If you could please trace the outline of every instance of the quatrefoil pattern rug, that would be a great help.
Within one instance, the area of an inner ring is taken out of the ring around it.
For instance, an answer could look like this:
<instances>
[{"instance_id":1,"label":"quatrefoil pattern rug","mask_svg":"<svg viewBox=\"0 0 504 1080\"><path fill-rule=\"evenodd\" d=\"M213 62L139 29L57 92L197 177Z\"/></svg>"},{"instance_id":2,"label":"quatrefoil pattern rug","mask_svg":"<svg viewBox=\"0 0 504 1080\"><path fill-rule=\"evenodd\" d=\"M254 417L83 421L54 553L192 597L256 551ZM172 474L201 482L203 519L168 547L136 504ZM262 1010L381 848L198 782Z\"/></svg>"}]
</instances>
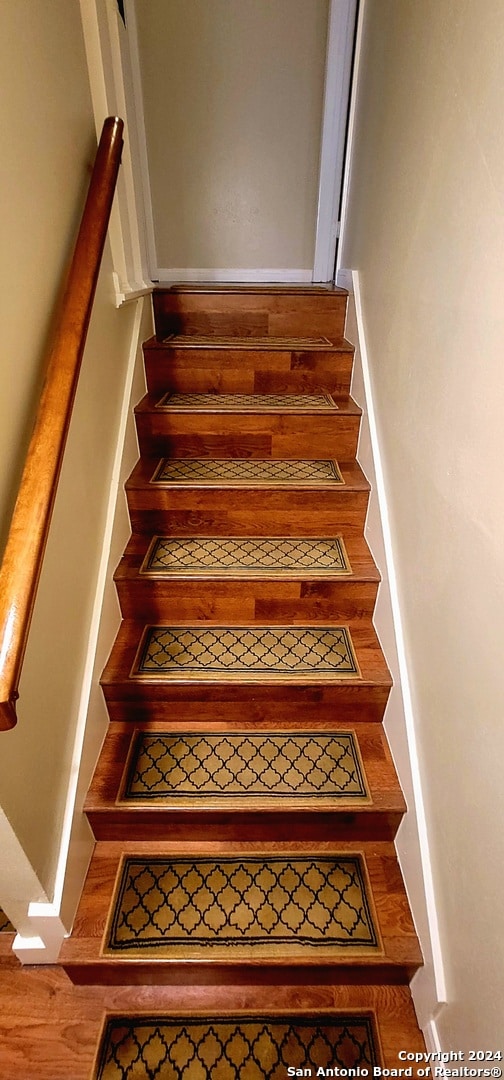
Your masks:
<instances>
[{"instance_id":1,"label":"quatrefoil pattern rug","mask_svg":"<svg viewBox=\"0 0 504 1080\"><path fill-rule=\"evenodd\" d=\"M377 949L378 941L361 856L339 857L239 857L205 858L125 857L120 872L109 926L106 931L104 954L165 959L202 958L250 958L251 952L258 957L296 957L315 954L326 959Z\"/></svg>"},{"instance_id":2,"label":"quatrefoil pattern rug","mask_svg":"<svg viewBox=\"0 0 504 1080\"><path fill-rule=\"evenodd\" d=\"M240 394L236 393L224 394L173 393L169 392L158 401L155 408L164 409L213 411L220 412L226 411L262 413L275 412L324 412L336 410L337 406L330 394Z\"/></svg>"},{"instance_id":3,"label":"quatrefoil pattern rug","mask_svg":"<svg viewBox=\"0 0 504 1080\"><path fill-rule=\"evenodd\" d=\"M342 537L326 538L264 538L256 537L208 538L156 537L150 547L141 569L141 573L159 576L216 575L220 576L265 577L271 576L290 577L305 575L312 577L328 577L346 575L352 572Z\"/></svg>"},{"instance_id":4,"label":"quatrefoil pattern rug","mask_svg":"<svg viewBox=\"0 0 504 1080\"><path fill-rule=\"evenodd\" d=\"M131 675L137 677L160 679L174 675L186 679L237 679L249 681L266 681L285 680L289 675L295 679L345 679L359 677L359 669L348 629L344 627L243 627L223 628L150 626L146 628Z\"/></svg>"},{"instance_id":5,"label":"quatrefoil pattern rug","mask_svg":"<svg viewBox=\"0 0 504 1080\"><path fill-rule=\"evenodd\" d=\"M289 1068L306 1070L305 1075L317 1075L317 1069L366 1069L369 1076L379 1060L372 1017L363 1015L319 1014L315 1016L232 1016L224 1017L114 1016L107 1019L92 1080L182 1080L285 1080Z\"/></svg>"},{"instance_id":6,"label":"quatrefoil pattern rug","mask_svg":"<svg viewBox=\"0 0 504 1080\"><path fill-rule=\"evenodd\" d=\"M255 804L280 798L306 803L311 798L316 805L320 799L335 801L367 802L367 793L355 737L352 733L326 733L280 734L276 732L264 733L230 733L180 734L139 732L135 737L123 787L121 801L129 801L198 806L202 799L218 799L226 803L253 799Z\"/></svg>"},{"instance_id":7,"label":"quatrefoil pattern rug","mask_svg":"<svg viewBox=\"0 0 504 1080\"><path fill-rule=\"evenodd\" d=\"M330 459L312 460L295 459L291 460L248 458L225 458L221 459L201 458L175 458L162 460L150 480L154 484L178 484L221 485L263 487L315 486L342 485L344 481L336 461Z\"/></svg>"}]
</instances>

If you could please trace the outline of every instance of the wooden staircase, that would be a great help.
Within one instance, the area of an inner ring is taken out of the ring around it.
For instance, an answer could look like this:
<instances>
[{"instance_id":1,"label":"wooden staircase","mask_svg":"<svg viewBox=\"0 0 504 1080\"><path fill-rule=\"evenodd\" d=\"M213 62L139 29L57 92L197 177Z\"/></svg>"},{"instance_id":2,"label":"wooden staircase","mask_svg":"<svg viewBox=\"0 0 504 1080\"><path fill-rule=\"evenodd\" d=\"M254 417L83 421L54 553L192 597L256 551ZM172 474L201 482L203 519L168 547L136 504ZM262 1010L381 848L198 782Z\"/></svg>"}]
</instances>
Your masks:
<instances>
[{"instance_id":1,"label":"wooden staircase","mask_svg":"<svg viewBox=\"0 0 504 1080\"><path fill-rule=\"evenodd\" d=\"M226 1008L246 1009L246 987L263 1014L286 1006L300 1016L317 987L333 987L337 1008L373 1014L383 1064L398 1068L397 1051L422 1047L406 986L422 960L393 844L405 806L381 723L392 681L371 621L380 577L363 536L369 486L355 458L361 412L349 395L354 349L344 338L346 293L327 287L179 286L154 292L156 336L144 345L148 392L135 411L141 457L126 486L133 533L115 576L124 619L101 681L111 722L85 806L97 842L73 932L63 948L60 962L75 983L155 985L183 1010L207 1008L218 988L227 987Z\"/></svg>"}]
</instances>

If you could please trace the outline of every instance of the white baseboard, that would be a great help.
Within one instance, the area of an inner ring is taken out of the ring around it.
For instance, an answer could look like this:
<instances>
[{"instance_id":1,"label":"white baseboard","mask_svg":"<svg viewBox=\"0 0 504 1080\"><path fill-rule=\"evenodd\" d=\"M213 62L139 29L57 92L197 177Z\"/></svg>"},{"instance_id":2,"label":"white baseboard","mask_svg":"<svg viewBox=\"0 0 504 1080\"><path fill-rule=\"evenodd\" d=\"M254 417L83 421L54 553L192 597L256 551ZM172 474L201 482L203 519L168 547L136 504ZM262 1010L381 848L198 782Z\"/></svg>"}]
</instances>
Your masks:
<instances>
[{"instance_id":1,"label":"white baseboard","mask_svg":"<svg viewBox=\"0 0 504 1080\"><path fill-rule=\"evenodd\" d=\"M371 484L371 493L366 528L366 537L382 575L375 615L375 626L393 676L394 683L384 722L399 778L406 795L409 810L400 828L396 842L397 852L425 962L412 981L411 990L420 1026L434 1037L435 1027L434 1020L446 999L444 969L433 882L410 684L395 571L393 546L387 504L387 494L381 455L358 273L339 270L337 284L348 289L350 296L345 335L356 347L351 394L363 408L364 412L359 442L358 459Z\"/></svg>"},{"instance_id":2,"label":"white baseboard","mask_svg":"<svg viewBox=\"0 0 504 1080\"><path fill-rule=\"evenodd\" d=\"M265 268L255 269L245 268L241 269L175 268L157 268L153 273L153 279L160 284L176 282L184 283L188 282L273 283L311 283L313 279L313 271L309 269L285 269Z\"/></svg>"},{"instance_id":3,"label":"white baseboard","mask_svg":"<svg viewBox=\"0 0 504 1080\"><path fill-rule=\"evenodd\" d=\"M429 1053L439 1053L442 1051L442 1047L439 1036L435 1019L431 1019L423 1026L423 1032L426 1044L426 1048Z\"/></svg>"},{"instance_id":4,"label":"white baseboard","mask_svg":"<svg viewBox=\"0 0 504 1080\"><path fill-rule=\"evenodd\" d=\"M98 664L100 628L104 604L109 603L118 627L120 618L110 566L112 538L115 552L111 559L116 561L117 548L123 549L130 532L126 511L118 514L119 500L123 500L122 482L138 457L137 443L125 454L125 442L128 425L132 425L132 387L141 362L141 340L151 332L151 322L144 326L144 304L140 299L135 313L125 376L116 448L107 507L83 679L80 689L80 696L70 775L56 875L53 900L27 901L27 916L23 921L12 919L19 930L12 949L22 964L50 964L56 962L63 939L71 927L95 843L82 809L84 798L107 725L107 715L98 684L100 665L107 655L99 656ZM38 894L31 888L31 897Z\"/></svg>"}]
</instances>

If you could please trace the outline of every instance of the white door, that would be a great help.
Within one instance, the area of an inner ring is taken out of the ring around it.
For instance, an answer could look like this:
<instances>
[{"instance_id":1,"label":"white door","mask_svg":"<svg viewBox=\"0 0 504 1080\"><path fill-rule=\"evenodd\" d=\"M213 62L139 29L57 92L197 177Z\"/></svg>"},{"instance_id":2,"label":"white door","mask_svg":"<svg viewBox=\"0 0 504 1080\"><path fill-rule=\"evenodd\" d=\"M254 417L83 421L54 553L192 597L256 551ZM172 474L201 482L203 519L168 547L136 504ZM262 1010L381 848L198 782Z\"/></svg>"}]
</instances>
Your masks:
<instances>
[{"instance_id":1,"label":"white door","mask_svg":"<svg viewBox=\"0 0 504 1080\"><path fill-rule=\"evenodd\" d=\"M136 27L128 27L131 38L137 37L145 136L146 208L149 225L151 273L154 280L279 281L303 282L331 280L333 275L356 0L135 0Z\"/></svg>"}]
</instances>

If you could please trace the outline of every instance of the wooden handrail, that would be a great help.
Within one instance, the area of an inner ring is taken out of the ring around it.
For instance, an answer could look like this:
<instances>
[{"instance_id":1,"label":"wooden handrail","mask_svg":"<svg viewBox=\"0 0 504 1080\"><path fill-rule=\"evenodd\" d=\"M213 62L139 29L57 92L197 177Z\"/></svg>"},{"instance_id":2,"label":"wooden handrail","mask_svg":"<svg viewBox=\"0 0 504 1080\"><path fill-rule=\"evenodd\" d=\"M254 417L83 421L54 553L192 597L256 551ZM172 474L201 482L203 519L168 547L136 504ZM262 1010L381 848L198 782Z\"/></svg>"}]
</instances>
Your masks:
<instances>
[{"instance_id":1,"label":"wooden handrail","mask_svg":"<svg viewBox=\"0 0 504 1080\"><path fill-rule=\"evenodd\" d=\"M53 343L49 353L47 371L15 507L0 575L0 730L8 730L16 724L16 705L20 675L68 431L121 157L123 124L122 119L110 117L104 122L85 206L69 272Z\"/></svg>"}]
</instances>

